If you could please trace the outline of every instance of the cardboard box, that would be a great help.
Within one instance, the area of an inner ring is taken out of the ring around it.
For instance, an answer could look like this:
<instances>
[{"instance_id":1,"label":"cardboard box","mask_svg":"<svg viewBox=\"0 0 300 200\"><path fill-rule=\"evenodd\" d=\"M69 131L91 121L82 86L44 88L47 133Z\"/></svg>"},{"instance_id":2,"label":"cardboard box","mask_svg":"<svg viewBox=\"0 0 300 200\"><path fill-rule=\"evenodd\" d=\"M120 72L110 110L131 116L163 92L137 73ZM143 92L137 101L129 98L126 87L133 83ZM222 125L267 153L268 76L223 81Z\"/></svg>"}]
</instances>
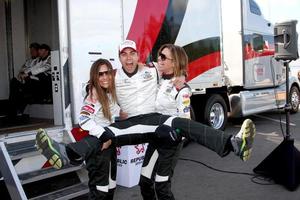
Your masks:
<instances>
[{"instance_id":1,"label":"cardboard box","mask_svg":"<svg viewBox=\"0 0 300 200\"><path fill-rule=\"evenodd\" d=\"M139 145L134 145L118 147L117 150L117 184L123 186L128 187L132 187L138 185L139 182L141 169L143 162L147 146L147 144L137 144Z\"/></svg>"}]
</instances>

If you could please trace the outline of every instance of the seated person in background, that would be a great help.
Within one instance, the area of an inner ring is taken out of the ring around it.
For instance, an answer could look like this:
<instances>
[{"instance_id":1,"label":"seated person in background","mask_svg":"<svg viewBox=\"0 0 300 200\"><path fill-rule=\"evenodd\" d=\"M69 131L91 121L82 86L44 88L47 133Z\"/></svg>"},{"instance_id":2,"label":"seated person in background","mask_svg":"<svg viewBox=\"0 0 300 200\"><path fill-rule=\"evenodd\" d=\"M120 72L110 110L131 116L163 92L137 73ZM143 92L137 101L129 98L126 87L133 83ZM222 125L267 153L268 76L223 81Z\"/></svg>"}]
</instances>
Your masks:
<instances>
[{"instance_id":1,"label":"seated person in background","mask_svg":"<svg viewBox=\"0 0 300 200\"><path fill-rule=\"evenodd\" d=\"M15 118L18 115L22 115L24 111L27 104L34 103L48 103L52 102L52 93L51 70L51 59L50 52L51 50L49 46L45 44L39 45L39 47L37 60L28 61L28 66L22 68L18 76L18 79L14 78L11 80L10 89L10 95L9 99L10 105L10 110L9 117Z\"/></svg>"},{"instance_id":2,"label":"seated person in background","mask_svg":"<svg viewBox=\"0 0 300 200\"><path fill-rule=\"evenodd\" d=\"M40 44L36 43L31 43L29 47L30 51L30 53L31 57L25 61L24 65L21 68L19 72L18 77L17 77L19 81L24 82L25 74L26 74L25 71L27 71L33 66L39 62L39 52Z\"/></svg>"}]
</instances>

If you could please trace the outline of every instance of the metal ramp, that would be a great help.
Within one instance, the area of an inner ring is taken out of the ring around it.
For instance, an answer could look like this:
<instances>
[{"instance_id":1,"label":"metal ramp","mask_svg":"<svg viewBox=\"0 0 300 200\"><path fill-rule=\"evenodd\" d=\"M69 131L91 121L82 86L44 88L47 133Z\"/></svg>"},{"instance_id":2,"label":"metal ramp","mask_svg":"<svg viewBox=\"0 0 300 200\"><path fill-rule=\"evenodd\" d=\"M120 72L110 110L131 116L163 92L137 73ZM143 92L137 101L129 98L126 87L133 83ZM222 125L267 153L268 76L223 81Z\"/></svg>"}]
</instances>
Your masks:
<instances>
[{"instance_id":1,"label":"metal ramp","mask_svg":"<svg viewBox=\"0 0 300 200\"><path fill-rule=\"evenodd\" d=\"M84 170L82 166L65 166L61 169L57 170L51 167L46 168L35 171L19 174L17 172L13 163L14 160L39 155L40 153L36 150L35 145L34 134L31 140L22 141L13 143L7 143L4 139L0 140L0 170L3 177L6 186L10 195L11 199L16 200L25 200L29 199L24 190L23 185L46 179L60 175L72 172L78 172ZM30 198L31 199L69 199L88 193L88 189L87 182L82 181L55 191L51 191L51 192L34 197Z\"/></svg>"}]
</instances>

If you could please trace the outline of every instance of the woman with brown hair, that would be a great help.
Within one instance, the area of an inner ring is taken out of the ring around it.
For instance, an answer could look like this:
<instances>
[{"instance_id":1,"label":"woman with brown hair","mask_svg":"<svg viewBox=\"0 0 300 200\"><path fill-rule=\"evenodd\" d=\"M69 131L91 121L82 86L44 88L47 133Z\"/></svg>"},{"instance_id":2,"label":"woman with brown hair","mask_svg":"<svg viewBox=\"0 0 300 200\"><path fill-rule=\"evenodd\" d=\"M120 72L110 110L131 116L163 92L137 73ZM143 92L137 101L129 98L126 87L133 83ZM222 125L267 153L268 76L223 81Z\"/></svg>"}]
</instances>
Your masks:
<instances>
[{"instance_id":1,"label":"woman with brown hair","mask_svg":"<svg viewBox=\"0 0 300 200\"><path fill-rule=\"evenodd\" d=\"M190 119L190 102L191 90L189 86L185 83L179 87L174 85L175 79L184 79L187 75L188 58L183 48L172 44L163 44L158 51L158 67L157 67L161 74L161 78L159 82L159 86L155 106L156 112L167 115ZM184 142L181 142L177 145L167 146L167 147L159 142L152 142L148 145L141 172L140 182L141 192L145 200L146 199L154 199L155 195L159 199L174 199L171 189L171 178Z\"/></svg>"},{"instance_id":2,"label":"woman with brown hair","mask_svg":"<svg viewBox=\"0 0 300 200\"><path fill-rule=\"evenodd\" d=\"M109 89L115 87L112 76L113 73L109 64L96 64L98 70L93 71L93 65L91 69L90 80L89 93L81 110L79 121L79 125L85 130L89 131L90 135L78 142L65 145L60 144L51 139L43 129L39 130L36 137L36 142L43 155L49 160L50 164L59 169L69 162L74 163L80 163L85 159L87 167L91 169L89 172L89 179L90 195L91 199L108 199L112 199L113 195L111 188L115 187L115 182L109 182L109 169L113 175L115 171L108 166L115 167L115 149L113 144L110 148L112 152L107 153L107 156L103 156L106 147L114 140L116 145L120 146L150 142L151 143L153 139L158 142L157 145L164 146L164 150L169 150L174 153L173 147L178 148L181 136L187 137L209 148L223 156L236 149L236 154L243 160L249 157L245 154L251 150L255 129L254 124L250 121L243 125L241 134L243 138L233 136L196 122L191 120L180 117L170 117L169 114L180 116L189 112L189 97L190 93L189 88L185 85L176 88L165 76L170 75L167 70L167 66L175 67L180 66L185 70L179 70L179 76L184 76L187 63L187 59L181 64L183 58L174 56L172 54L168 55L167 48L162 48L159 57L159 65L164 65L162 62L179 60L170 63L164 67L159 91L163 91L161 95L166 95L170 101L163 102L158 91L157 100L153 107L157 106L156 112L163 112L164 105L172 105L173 110L166 115L154 113L138 115L122 121L113 123L115 118L118 114L119 109L112 94L114 90ZM150 80L155 81L155 77L148 73L135 72L137 65L137 59L133 60L132 57L137 58L135 45L131 42L129 46L124 44L119 50L120 61L131 67L141 81ZM136 78L135 74L125 74L125 69L123 68L118 71L123 73L127 81L126 84L137 83L129 81L130 77ZM102 98L108 103L110 114L104 116L103 107L104 105L100 102ZM169 181L169 177L157 174L159 182ZM100 179L101 175L105 176L105 183L102 183ZM101 171L99 166L104 163L105 170ZM101 94L108 97L98 97L102 90L105 91ZM176 54L180 55L181 50L179 47ZM97 90L98 83L101 87ZM187 94L180 92L187 91ZM162 82L163 78L167 81ZM176 93L175 98L172 95ZM180 103L181 107L176 104ZM148 198L143 195L144 199ZM237 142L238 146L234 146ZM162 106L160 109L158 105Z\"/></svg>"},{"instance_id":3,"label":"woman with brown hair","mask_svg":"<svg viewBox=\"0 0 300 200\"><path fill-rule=\"evenodd\" d=\"M92 64L90 71L90 78L88 83L87 92L79 117L80 125L83 129L89 131L89 135L84 138L83 140L65 145L52 140L43 129L39 129L36 137L36 141L38 148L54 168L59 169L68 163L75 165L81 164L85 160L89 178L89 199L113 199L113 195L116 184L116 147L106 148L111 145L111 140L107 139L105 134L99 135L106 130L103 129L115 121L115 118L119 116L120 109L117 103L114 78L114 71L110 62L104 59L99 59Z\"/></svg>"}]
</instances>

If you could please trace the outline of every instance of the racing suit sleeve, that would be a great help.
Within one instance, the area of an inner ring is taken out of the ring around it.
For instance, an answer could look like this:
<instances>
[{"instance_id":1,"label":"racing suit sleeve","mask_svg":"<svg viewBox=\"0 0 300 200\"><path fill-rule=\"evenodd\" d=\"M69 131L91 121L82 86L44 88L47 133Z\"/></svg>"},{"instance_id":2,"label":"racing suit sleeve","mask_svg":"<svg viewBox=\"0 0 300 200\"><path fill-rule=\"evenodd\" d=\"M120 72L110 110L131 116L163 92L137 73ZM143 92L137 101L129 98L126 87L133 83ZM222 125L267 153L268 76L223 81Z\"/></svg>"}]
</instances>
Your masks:
<instances>
[{"instance_id":1,"label":"racing suit sleeve","mask_svg":"<svg viewBox=\"0 0 300 200\"><path fill-rule=\"evenodd\" d=\"M191 92L189 87L182 87L184 88L180 89L177 95L176 99L177 107L178 117L186 118L190 119L190 100Z\"/></svg>"},{"instance_id":2,"label":"racing suit sleeve","mask_svg":"<svg viewBox=\"0 0 300 200\"><path fill-rule=\"evenodd\" d=\"M41 61L29 69L31 71L26 72L30 75L35 75L39 74L43 72L45 72L51 69L51 56L48 56L46 60L42 61Z\"/></svg>"},{"instance_id":3,"label":"racing suit sleeve","mask_svg":"<svg viewBox=\"0 0 300 200\"><path fill-rule=\"evenodd\" d=\"M89 134L98 138L100 138L105 131L104 127L101 126L96 123L95 118L96 112L100 109L100 105L98 101L94 101L89 95L85 100L80 112L79 119L79 123L80 127L84 130L89 131Z\"/></svg>"}]
</instances>

